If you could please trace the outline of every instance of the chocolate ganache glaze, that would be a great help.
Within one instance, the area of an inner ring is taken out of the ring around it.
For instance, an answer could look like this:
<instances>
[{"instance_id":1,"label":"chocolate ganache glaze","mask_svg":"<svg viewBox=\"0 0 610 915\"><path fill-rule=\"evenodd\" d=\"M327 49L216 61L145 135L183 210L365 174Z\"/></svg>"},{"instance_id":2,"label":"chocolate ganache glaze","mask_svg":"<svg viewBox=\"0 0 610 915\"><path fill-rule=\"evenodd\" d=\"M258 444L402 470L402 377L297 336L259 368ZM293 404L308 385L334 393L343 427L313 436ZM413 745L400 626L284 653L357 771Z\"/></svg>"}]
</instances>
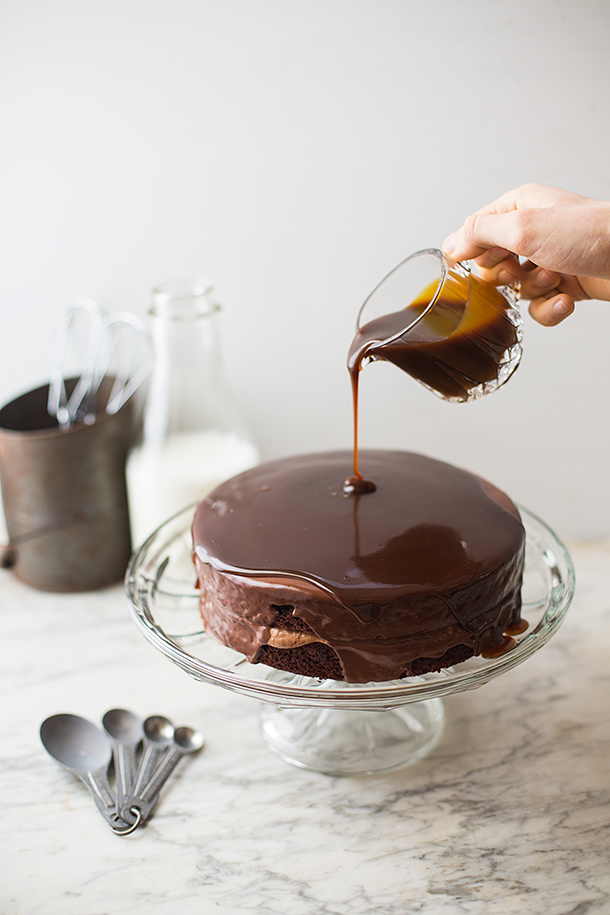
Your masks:
<instances>
[{"instance_id":1,"label":"chocolate ganache glaze","mask_svg":"<svg viewBox=\"0 0 610 915\"><path fill-rule=\"evenodd\" d=\"M250 661L263 660L266 645L289 650L314 642L330 647L338 659L341 675L349 682L385 681L414 673L417 659L446 659L448 649L460 647L463 657L506 648L506 630L518 631L525 533L516 508L500 490L471 473L416 453L367 449L360 454L368 478L375 480L376 492L344 494L343 483L353 466L353 451L304 455L265 463L221 484L198 506L193 523L194 560L201 592L201 611L208 633L245 654ZM299 623L293 630L291 617Z\"/></svg>"}]
</instances>

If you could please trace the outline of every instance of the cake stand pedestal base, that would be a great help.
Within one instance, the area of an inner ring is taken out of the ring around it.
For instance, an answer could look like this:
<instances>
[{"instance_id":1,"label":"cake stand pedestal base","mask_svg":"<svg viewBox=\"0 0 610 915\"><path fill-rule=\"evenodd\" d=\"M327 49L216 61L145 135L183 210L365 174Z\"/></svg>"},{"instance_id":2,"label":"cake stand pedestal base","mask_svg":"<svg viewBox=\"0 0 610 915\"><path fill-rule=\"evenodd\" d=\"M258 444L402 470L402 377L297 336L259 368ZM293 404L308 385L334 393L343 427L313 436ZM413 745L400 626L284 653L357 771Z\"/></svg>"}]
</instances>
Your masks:
<instances>
[{"instance_id":1,"label":"cake stand pedestal base","mask_svg":"<svg viewBox=\"0 0 610 915\"><path fill-rule=\"evenodd\" d=\"M340 710L335 708L285 708L270 704L263 705L261 715L261 729L263 738L269 749L284 760L299 767L335 776L378 773L410 764L428 753L437 741L443 728L444 716L442 700L437 698L413 702L393 710L377 711Z\"/></svg>"}]
</instances>

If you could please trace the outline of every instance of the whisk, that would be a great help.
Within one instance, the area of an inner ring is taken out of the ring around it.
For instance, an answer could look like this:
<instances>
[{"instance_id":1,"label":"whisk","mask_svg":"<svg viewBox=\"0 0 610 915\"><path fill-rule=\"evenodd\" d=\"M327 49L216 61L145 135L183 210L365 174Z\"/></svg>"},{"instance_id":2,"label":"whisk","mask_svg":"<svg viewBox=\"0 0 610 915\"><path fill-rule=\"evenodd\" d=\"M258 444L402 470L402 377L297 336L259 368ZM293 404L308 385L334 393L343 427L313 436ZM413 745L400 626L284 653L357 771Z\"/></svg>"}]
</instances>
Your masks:
<instances>
[{"instance_id":1,"label":"whisk","mask_svg":"<svg viewBox=\"0 0 610 915\"><path fill-rule=\"evenodd\" d=\"M55 348L54 361L47 406L48 413L56 418L60 429L66 429L77 423L93 424L101 411L110 414L118 412L145 380L153 366L152 348L146 324L136 315L126 311L120 311L104 314L96 302L88 298L80 297L72 301L58 328ZM83 366L69 394L66 384L67 366L75 354ZM105 404L100 405L98 394L105 378L111 379L112 383Z\"/></svg>"}]
</instances>

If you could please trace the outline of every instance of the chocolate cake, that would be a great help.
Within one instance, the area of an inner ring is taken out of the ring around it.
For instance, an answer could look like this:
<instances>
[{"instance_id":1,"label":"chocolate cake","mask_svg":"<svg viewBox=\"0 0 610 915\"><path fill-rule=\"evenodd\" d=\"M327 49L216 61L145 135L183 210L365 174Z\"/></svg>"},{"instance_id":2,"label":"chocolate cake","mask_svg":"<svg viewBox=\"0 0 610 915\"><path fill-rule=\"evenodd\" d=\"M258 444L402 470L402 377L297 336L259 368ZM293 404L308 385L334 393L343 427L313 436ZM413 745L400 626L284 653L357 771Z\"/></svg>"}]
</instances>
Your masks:
<instances>
[{"instance_id":1,"label":"chocolate cake","mask_svg":"<svg viewBox=\"0 0 610 915\"><path fill-rule=\"evenodd\" d=\"M516 507L500 490L473 474L421 455L396 451L363 451L360 458L368 478L375 481L374 491L345 494L343 484L351 469L352 451L304 455L262 464L219 485L197 508L193 524L193 555L200 594L200 610L207 633L246 656L249 660L310 677L358 682L385 681L442 669L475 655L501 653L515 643L506 633L521 631L521 588L525 533Z\"/></svg>"}]
</instances>

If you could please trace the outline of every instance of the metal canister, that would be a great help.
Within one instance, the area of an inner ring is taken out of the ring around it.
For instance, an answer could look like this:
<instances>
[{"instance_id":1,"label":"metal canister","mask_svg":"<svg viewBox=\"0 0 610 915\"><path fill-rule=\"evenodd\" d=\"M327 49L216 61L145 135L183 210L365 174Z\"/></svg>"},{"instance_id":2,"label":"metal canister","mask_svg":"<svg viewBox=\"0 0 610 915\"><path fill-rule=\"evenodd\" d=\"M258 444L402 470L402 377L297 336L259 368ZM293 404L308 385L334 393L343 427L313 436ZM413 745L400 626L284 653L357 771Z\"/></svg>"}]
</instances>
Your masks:
<instances>
[{"instance_id":1,"label":"metal canister","mask_svg":"<svg viewBox=\"0 0 610 915\"><path fill-rule=\"evenodd\" d=\"M125 473L125 466L132 433L132 412L129 402L113 416L104 412L103 405L92 424L79 423L61 430L56 419L47 412L48 384L17 397L0 410L0 479L9 543L2 556L2 564L30 586L54 592L79 592L101 588L122 579L130 557L131 545ZM99 393L100 404L105 404L111 379L106 379Z\"/></svg>"}]
</instances>

